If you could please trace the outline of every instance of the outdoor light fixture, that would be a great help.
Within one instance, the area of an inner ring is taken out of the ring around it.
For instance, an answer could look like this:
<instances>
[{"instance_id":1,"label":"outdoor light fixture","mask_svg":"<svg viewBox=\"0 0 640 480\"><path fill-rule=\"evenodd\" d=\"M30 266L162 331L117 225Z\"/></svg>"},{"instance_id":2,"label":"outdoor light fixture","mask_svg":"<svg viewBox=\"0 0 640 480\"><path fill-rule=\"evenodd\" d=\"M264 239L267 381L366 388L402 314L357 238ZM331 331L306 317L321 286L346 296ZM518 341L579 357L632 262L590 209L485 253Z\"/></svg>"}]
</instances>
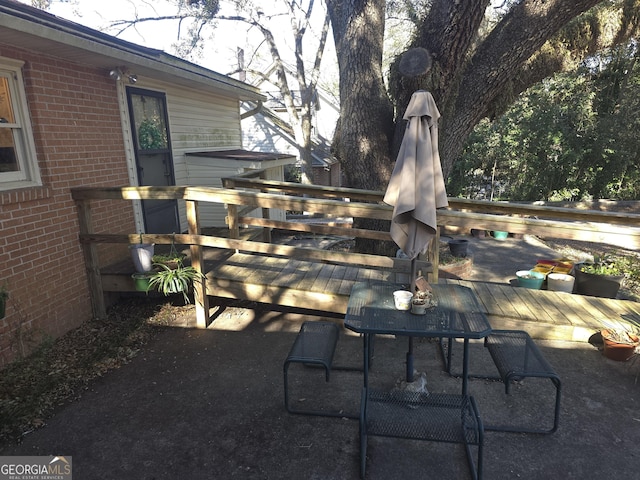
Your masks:
<instances>
[{"instance_id":1,"label":"outdoor light fixture","mask_svg":"<svg viewBox=\"0 0 640 480\"><path fill-rule=\"evenodd\" d=\"M137 75L129 73L127 70L121 67L117 67L109 71L109 76L115 81L120 81L123 77L127 78L130 84L134 84L138 81Z\"/></svg>"},{"instance_id":2,"label":"outdoor light fixture","mask_svg":"<svg viewBox=\"0 0 640 480\"><path fill-rule=\"evenodd\" d=\"M123 77L121 76L125 73L119 68L113 68L109 73L109 75L113 80L118 81Z\"/></svg>"}]
</instances>

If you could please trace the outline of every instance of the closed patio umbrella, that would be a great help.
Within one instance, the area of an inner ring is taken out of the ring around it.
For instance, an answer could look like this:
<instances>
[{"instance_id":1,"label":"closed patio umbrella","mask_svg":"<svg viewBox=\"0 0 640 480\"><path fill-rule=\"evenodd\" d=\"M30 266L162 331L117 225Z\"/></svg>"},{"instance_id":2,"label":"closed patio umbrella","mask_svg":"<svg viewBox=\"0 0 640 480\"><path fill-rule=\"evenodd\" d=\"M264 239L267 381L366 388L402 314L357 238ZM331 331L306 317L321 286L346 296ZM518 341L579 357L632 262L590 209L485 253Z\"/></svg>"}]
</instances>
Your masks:
<instances>
[{"instance_id":1,"label":"closed patio umbrella","mask_svg":"<svg viewBox=\"0 0 640 480\"><path fill-rule=\"evenodd\" d=\"M437 229L436 209L448 206L447 198L438 149L438 121L440 114L432 96L428 91L420 90L413 93L403 118L408 122L394 168L383 201L394 207L390 231L391 237L404 253L411 259L411 292L415 290L415 267L417 255L426 251L431 240L435 237ZM412 342L410 337L407 358L407 381L413 381Z\"/></svg>"}]
</instances>

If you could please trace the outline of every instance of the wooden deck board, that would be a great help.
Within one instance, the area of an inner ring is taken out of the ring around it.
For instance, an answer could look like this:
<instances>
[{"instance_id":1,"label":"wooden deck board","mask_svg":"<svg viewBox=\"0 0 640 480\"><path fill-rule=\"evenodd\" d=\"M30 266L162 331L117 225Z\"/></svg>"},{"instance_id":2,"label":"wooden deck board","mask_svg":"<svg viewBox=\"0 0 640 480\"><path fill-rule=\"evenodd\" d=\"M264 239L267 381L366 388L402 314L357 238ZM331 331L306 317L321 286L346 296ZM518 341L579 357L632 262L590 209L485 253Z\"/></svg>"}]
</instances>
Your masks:
<instances>
[{"instance_id":1,"label":"wooden deck board","mask_svg":"<svg viewBox=\"0 0 640 480\"><path fill-rule=\"evenodd\" d=\"M310 288L311 291L333 291L327 288L327 285L331 278L334 272L336 266L329 264L324 264L321 269L318 273L318 275L313 283Z\"/></svg>"},{"instance_id":2,"label":"wooden deck board","mask_svg":"<svg viewBox=\"0 0 640 480\"><path fill-rule=\"evenodd\" d=\"M333 274L326 285L326 289L329 291L339 292L342 283L344 279L347 272L348 267L341 265L336 265Z\"/></svg>"},{"instance_id":3,"label":"wooden deck board","mask_svg":"<svg viewBox=\"0 0 640 480\"><path fill-rule=\"evenodd\" d=\"M337 291L341 295L349 295L354 284L356 280L358 272L358 268L351 266L346 267L346 271L344 276Z\"/></svg>"}]
</instances>

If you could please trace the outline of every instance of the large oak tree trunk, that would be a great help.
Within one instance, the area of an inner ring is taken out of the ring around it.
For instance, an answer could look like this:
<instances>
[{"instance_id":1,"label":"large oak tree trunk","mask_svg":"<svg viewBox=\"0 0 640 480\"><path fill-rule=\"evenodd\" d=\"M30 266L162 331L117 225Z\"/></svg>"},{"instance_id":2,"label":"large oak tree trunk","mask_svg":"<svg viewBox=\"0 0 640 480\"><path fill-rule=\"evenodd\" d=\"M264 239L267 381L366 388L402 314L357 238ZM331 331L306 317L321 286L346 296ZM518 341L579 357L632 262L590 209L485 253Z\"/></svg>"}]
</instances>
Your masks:
<instances>
[{"instance_id":1,"label":"large oak tree trunk","mask_svg":"<svg viewBox=\"0 0 640 480\"><path fill-rule=\"evenodd\" d=\"M595 19L589 18L584 23L589 32L584 37L586 43L579 38L559 38L552 44L544 44L575 18L595 5L608 3L601 0L523 0L515 4L486 38L482 39L480 33L490 0L455 2L448 0L432 0L430 9L422 13L418 25L418 33L409 47L424 47L432 53L433 66L427 74L411 78L403 77L393 70L390 75L390 92L394 102L396 117L401 118L412 93L418 89L427 89L432 93L442 114L440 129L440 152L444 173L447 177L470 132L482 118L502 113L520 92L544 78L566 67L568 57L584 56L602 47L606 41ZM395 129L389 125L390 105L382 80L381 59L385 2L378 0L326 0L333 27L340 72L341 118L335 141L335 151L343 166L349 185L354 187L384 189L404 130L402 121L398 121ZM624 0L623 4L630 14L623 34L607 41L617 42L637 31L639 0Z\"/></svg>"},{"instance_id":2,"label":"large oak tree trunk","mask_svg":"<svg viewBox=\"0 0 640 480\"><path fill-rule=\"evenodd\" d=\"M340 90L341 116L333 144L336 155L342 162L342 167L348 186L375 190L384 189L391 172L391 163L389 157L389 141L393 131L393 108L384 86L382 66L383 41L385 17L385 0L347 0L327 2L332 23L340 74Z\"/></svg>"},{"instance_id":3,"label":"large oak tree trunk","mask_svg":"<svg viewBox=\"0 0 640 480\"><path fill-rule=\"evenodd\" d=\"M332 23L340 74L340 91L341 115L333 143L334 154L340 159L347 186L372 190L385 190L392 169L392 163L389 156L389 147L393 132L393 108L384 85L382 67L383 42L386 2L382 0L348 0L326 2ZM386 243L359 239L356 245L356 250L389 255L394 249L392 242ZM388 222L361 221L354 226L382 230L389 230Z\"/></svg>"}]
</instances>

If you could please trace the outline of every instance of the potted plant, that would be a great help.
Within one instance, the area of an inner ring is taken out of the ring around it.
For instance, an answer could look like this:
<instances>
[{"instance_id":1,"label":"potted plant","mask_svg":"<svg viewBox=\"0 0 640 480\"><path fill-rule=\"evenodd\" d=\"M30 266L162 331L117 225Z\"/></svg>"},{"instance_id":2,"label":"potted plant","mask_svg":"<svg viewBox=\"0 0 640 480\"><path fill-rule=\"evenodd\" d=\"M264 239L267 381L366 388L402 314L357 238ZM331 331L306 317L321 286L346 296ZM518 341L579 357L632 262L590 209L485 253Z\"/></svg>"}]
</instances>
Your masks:
<instances>
[{"instance_id":1,"label":"potted plant","mask_svg":"<svg viewBox=\"0 0 640 480\"><path fill-rule=\"evenodd\" d=\"M141 273L137 272L131 275L134 282L135 287L137 291L148 293L149 289L151 288L150 283L151 276L154 273L148 272L143 272Z\"/></svg>"},{"instance_id":2,"label":"potted plant","mask_svg":"<svg viewBox=\"0 0 640 480\"><path fill-rule=\"evenodd\" d=\"M5 317L7 301L9 297L9 293L6 286L0 286L0 319L4 318Z\"/></svg>"},{"instance_id":3,"label":"potted plant","mask_svg":"<svg viewBox=\"0 0 640 480\"><path fill-rule=\"evenodd\" d=\"M182 260L178 260L176 269L162 263L155 264L156 269L149 277L149 288L153 288L167 296L174 293L182 293L186 303L190 303L187 294L190 286L194 279L199 278L203 279L205 277L193 267L184 265Z\"/></svg>"},{"instance_id":4,"label":"potted plant","mask_svg":"<svg viewBox=\"0 0 640 480\"><path fill-rule=\"evenodd\" d=\"M433 297L433 292L426 290L424 291L417 291L412 300L411 307L411 313L420 315L425 314L428 309L437 305L437 301Z\"/></svg>"},{"instance_id":5,"label":"potted plant","mask_svg":"<svg viewBox=\"0 0 640 480\"><path fill-rule=\"evenodd\" d=\"M152 260L154 252L154 244L144 244L142 238L142 233L140 233L140 242L137 244L131 244L129 247L135 270L139 273L150 272L153 268L153 262Z\"/></svg>"},{"instance_id":6,"label":"potted plant","mask_svg":"<svg viewBox=\"0 0 640 480\"><path fill-rule=\"evenodd\" d=\"M615 298L618 292L624 276L622 270L611 260L604 257L594 256L594 261L577 263L574 266L575 287L576 293L607 298Z\"/></svg>"},{"instance_id":7,"label":"potted plant","mask_svg":"<svg viewBox=\"0 0 640 480\"><path fill-rule=\"evenodd\" d=\"M618 361L626 361L634 355L635 351L639 344L639 340L638 336L624 330L602 329L601 334L604 346L603 353L607 358Z\"/></svg>"},{"instance_id":8,"label":"potted plant","mask_svg":"<svg viewBox=\"0 0 640 480\"><path fill-rule=\"evenodd\" d=\"M172 237L171 247L169 253L165 254L153 254L152 261L154 265L162 264L167 266L172 269L178 268L181 263L186 259L186 255L178 252L175 246L175 232Z\"/></svg>"}]
</instances>

